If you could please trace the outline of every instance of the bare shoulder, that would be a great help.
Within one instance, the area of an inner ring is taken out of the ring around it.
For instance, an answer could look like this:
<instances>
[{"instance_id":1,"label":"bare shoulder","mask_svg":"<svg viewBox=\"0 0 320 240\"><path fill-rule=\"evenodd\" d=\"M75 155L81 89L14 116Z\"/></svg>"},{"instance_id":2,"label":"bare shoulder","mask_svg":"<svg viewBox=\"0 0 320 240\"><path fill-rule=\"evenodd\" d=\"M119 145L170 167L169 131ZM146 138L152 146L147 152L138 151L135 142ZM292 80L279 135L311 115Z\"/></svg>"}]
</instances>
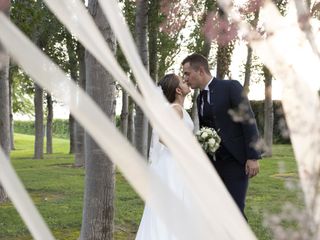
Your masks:
<instances>
[{"instance_id":1,"label":"bare shoulder","mask_svg":"<svg viewBox=\"0 0 320 240\"><path fill-rule=\"evenodd\" d=\"M178 104L172 104L171 106L178 114L182 119L183 117L183 113L182 106L181 106Z\"/></svg>"}]
</instances>

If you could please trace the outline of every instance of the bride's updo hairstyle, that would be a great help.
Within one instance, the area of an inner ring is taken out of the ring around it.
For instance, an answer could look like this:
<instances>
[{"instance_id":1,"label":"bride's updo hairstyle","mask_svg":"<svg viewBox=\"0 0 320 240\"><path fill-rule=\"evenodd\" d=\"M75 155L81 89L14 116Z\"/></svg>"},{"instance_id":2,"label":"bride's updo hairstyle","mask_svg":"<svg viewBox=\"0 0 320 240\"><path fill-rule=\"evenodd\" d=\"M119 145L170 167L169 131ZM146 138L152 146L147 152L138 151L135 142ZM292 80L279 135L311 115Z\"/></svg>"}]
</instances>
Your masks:
<instances>
[{"instance_id":1,"label":"bride's updo hairstyle","mask_svg":"<svg viewBox=\"0 0 320 240\"><path fill-rule=\"evenodd\" d=\"M180 82L178 76L174 74L167 74L158 82L158 86L160 86L162 90L164 95L170 103L174 102L176 95L176 88L178 88Z\"/></svg>"}]
</instances>

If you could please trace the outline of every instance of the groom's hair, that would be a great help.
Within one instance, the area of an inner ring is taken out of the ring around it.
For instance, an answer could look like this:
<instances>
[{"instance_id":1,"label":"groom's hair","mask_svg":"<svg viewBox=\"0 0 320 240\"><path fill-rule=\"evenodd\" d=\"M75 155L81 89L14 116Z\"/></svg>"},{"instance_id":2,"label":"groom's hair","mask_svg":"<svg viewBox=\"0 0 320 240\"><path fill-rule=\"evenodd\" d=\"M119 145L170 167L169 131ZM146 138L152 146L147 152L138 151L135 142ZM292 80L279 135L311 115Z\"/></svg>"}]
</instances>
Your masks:
<instances>
[{"instance_id":1,"label":"groom's hair","mask_svg":"<svg viewBox=\"0 0 320 240\"><path fill-rule=\"evenodd\" d=\"M209 66L208 64L208 60L202 55L197 53L193 53L185 58L182 62L182 66L187 63L190 63L190 66L195 70L199 70L199 69L201 65L204 69L206 73L210 74Z\"/></svg>"},{"instance_id":2,"label":"groom's hair","mask_svg":"<svg viewBox=\"0 0 320 240\"><path fill-rule=\"evenodd\" d=\"M170 103L174 102L174 101L176 97L176 88L178 88L180 83L179 78L177 75L173 74L167 74L158 82L158 86L160 86L162 90L164 95Z\"/></svg>"}]
</instances>

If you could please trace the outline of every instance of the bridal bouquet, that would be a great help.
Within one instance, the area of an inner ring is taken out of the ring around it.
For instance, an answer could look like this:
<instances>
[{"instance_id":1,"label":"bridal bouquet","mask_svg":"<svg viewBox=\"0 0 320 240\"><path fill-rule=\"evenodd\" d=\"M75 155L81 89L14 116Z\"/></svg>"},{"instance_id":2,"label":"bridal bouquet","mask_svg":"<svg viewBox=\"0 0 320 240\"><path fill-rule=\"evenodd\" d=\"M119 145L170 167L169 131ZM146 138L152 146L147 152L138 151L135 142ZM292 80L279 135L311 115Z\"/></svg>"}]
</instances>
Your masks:
<instances>
[{"instance_id":1,"label":"bridal bouquet","mask_svg":"<svg viewBox=\"0 0 320 240\"><path fill-rule=\"evenodd\" d=\"M203 127L196 133L196 137L201 146L206 153L212 155L210 156L214 156L214 154L219 147L220 145L221 139L215 130L211 128L207 127Z\"/></svg>"}]
</instances>

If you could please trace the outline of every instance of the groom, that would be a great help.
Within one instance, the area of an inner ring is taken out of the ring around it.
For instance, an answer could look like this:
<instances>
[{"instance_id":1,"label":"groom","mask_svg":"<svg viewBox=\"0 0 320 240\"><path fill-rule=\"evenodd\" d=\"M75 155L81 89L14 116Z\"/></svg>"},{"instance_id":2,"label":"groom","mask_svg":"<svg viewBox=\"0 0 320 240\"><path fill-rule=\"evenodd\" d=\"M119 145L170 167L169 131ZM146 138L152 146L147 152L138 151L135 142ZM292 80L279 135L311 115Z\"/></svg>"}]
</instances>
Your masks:
<instances>
[{"instance_id":1,"label":"groom","mask_svg":"<svg viewBox=\"0 0 320 240\"><path fill-rule=\"evenodd\" d=\"M182 63L185 82L193 89L199 88L201 90L197 100L198 111L200 127L206 126L215 129L221 138L221 144L216 153L215 162L212 158L211 161L218 173L243 215L245 218L244 211L246 194L248 186L248 179L257 175L259 171L259 164L257 160L261 158L260 153L254 147L258 139L258 131L252 110L248 99L242 95L242 87L238 81L232 80L223 80L217 79L211 75L209 68L207 59L203 56L195 53L185 58Z\"/></svg>"}]
</instances>

